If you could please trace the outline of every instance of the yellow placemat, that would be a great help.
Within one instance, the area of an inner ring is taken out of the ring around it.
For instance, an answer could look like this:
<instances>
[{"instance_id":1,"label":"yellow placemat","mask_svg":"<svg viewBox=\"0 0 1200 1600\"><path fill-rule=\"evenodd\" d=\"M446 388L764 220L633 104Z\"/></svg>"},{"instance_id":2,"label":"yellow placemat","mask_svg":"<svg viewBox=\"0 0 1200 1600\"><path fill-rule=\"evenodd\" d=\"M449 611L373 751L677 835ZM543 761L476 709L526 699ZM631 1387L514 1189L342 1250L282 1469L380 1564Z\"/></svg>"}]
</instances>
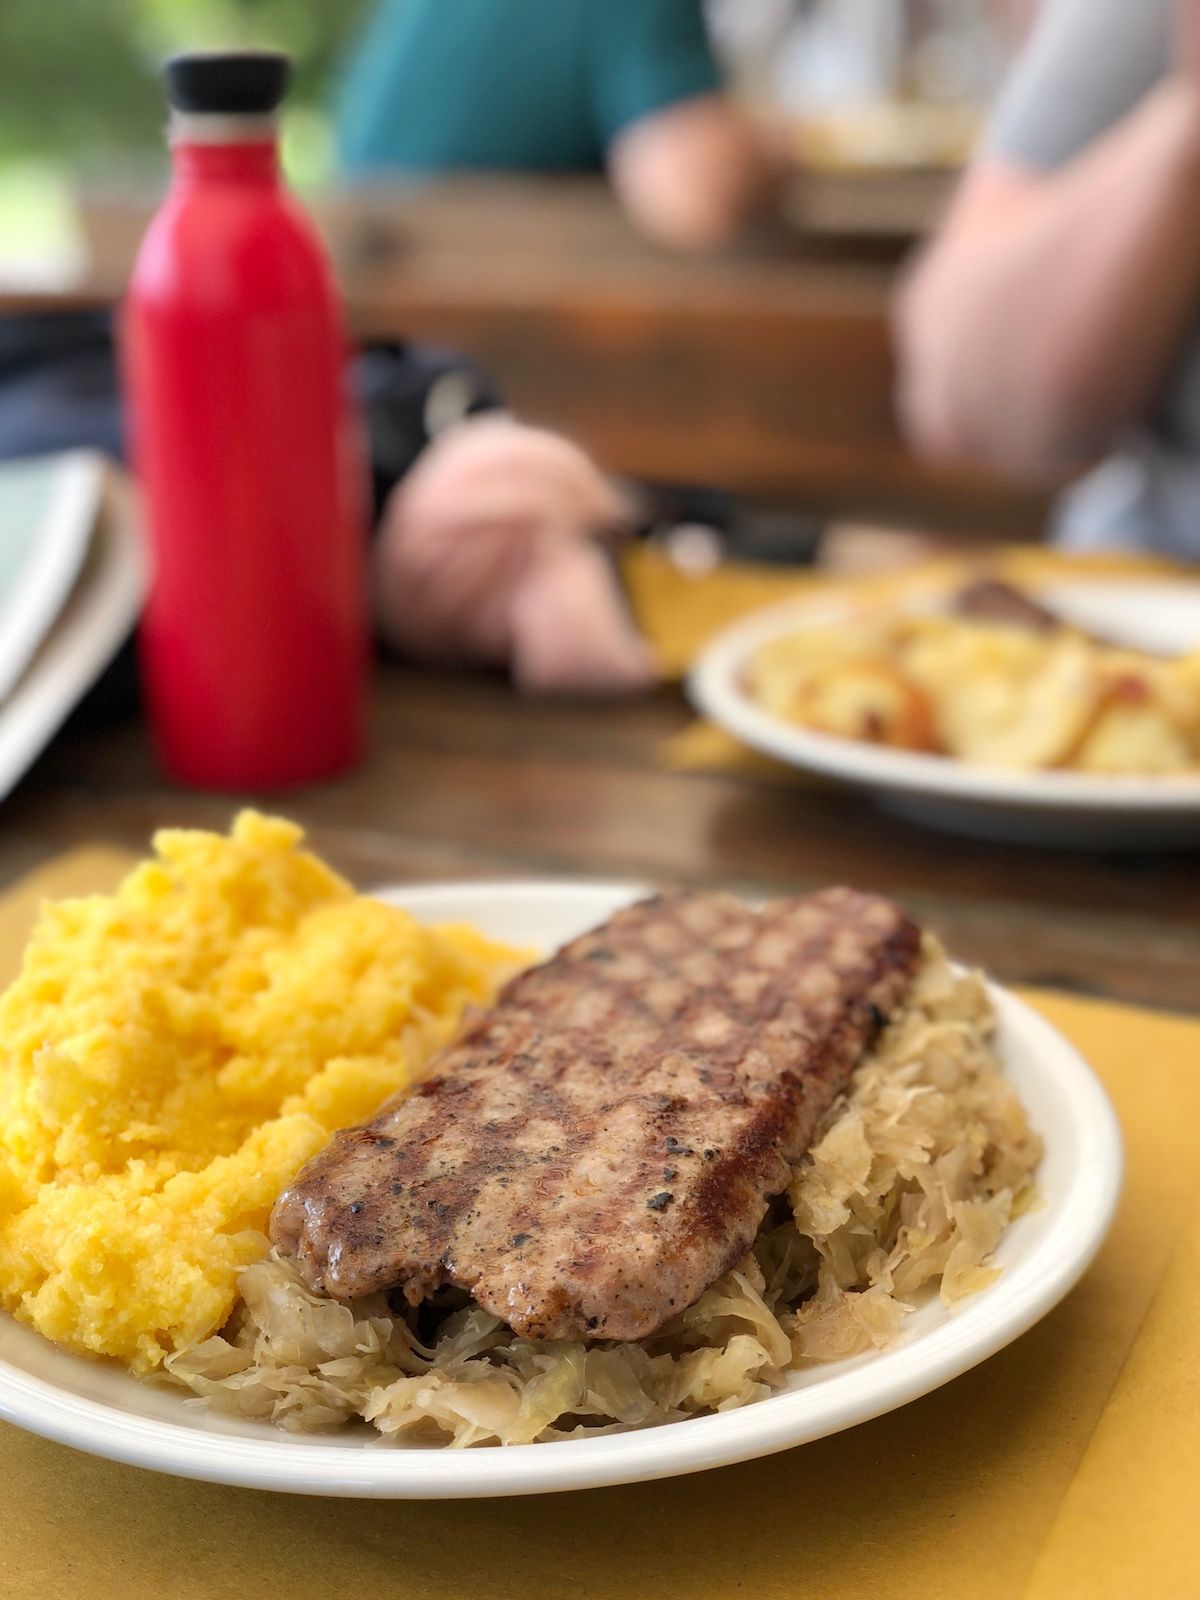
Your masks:
<instances>
[{"instance_id":1,"label":"yellow placemat","mask_svg":"<svg viewBox=\"0 0 1200 1600\"><path fill-rule=\"evenodd\" d=\"M951 557L876 578L846 580L802 569L729 562L701 574L686 573L653 546L633 545L622 554L622 571L633 611L656 656L660 672L670 682L681 678L716 633L743 617L770 605L805 596L853 597L861 601L884 600L939 589L983 571L1019 584L1082 576L1101 578L1179 575L1184 569L1157 557L1117 553L1071 556L1036 547L993 547L975 557ZM756 754L707 722L698 721L663 745L663 763L674 770L746 773L794 782L805 782L805 774Z\"/></svg>"},{"instance_id":2,"label":"yellow placemat","mask_svg":"<svg viewBox=\"0 0 1200 1600\"><path fill-rule=\"evenodd\" d=\"M312 1501L175 1480L99 1461L0 1425L0 1596L8 1600L325 1600L345 1594L448 1600L747 1600L794 1600L804 1593L837 1600L1120 1600L1135 1594L1193 1600L1200 1565L1200 1522L1194 1510L1200 1447L1194 1331L1200 1314L1200 1215L1194 1129L1200 1124L1200 1023L1042 993L1034 1001L1092 1060L1115 1100L1127 1138L1128 1178L1117 1223L1093 1270L1067 1301L1014 1346L935 1394L865 1426L779 1456L689 1478L549 1499L413 1504ZM104 889L115 880L122 858L89 852L0 901L0 976L11 974L37 892Z\"/></svg>"}]
</instances>

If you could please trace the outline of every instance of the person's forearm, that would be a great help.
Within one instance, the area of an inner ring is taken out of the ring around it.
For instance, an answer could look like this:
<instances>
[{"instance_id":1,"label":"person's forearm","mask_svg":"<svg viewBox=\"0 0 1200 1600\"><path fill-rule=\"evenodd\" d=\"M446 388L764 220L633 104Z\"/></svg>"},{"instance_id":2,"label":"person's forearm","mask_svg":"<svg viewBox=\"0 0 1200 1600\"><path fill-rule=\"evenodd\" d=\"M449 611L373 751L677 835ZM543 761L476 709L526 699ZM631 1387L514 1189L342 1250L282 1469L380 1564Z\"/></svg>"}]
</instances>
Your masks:
<instances>
[{"instance_id":1,"label":"person's forearm","mask_svg":"<svg viewBox=\"0 0 1200 1600\"><path fill-rule=\"evenodd\" d=\"M1104 451L1118 431L1147 410L1200 306L1200 91L1172 79L1099 143L1058 174L990 197L987 215L973 215L970 189L942 242L931 250L902 298L899 330L905 358L904 409L915 434L930 449L1040 476L1073 469Z\"/></svg>"}]
</instances>

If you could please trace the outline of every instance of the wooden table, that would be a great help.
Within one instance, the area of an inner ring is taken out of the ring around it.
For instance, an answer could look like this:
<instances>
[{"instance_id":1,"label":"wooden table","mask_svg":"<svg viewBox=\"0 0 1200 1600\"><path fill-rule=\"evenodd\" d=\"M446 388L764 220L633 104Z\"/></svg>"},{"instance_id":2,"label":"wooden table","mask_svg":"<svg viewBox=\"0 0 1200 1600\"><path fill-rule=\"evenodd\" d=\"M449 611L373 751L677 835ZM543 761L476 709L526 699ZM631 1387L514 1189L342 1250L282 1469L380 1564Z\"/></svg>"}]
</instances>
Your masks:
<instances>
[{"instance_id":1,"label":"wooden table","mask_svg":"<svg viewBox=\"0 0 1200 1600\"><path fill-rule=\"evenodd\" d=\"M309 828L315 846L360 885L409 880L586 875L773 893L799 890L840 880L897 894L967 960L978 961L1007 981L1060 987L1155 1006L1200 1012L1200 857L1061 854L974 844L904 825L838 790L818 791L752 778L682 775L662 770L657 751L690 716L679 694L666 690L634 703L600 707L524 702L498 677L425 673L388 666L381 669L376 692L374 754L360 770L333 784L259 802L293 816ZM142 851L152 829L167 823L225 828L237 800L175 790L156 772L140 722L132 718L93 733L63 735L0 812L0 885L67 847L100 839Z\"/></svg>"},{"instance_id":2,"label":"wooden table","mask_svg":"<svg viewBox=\"0 0 1200 1600\"><path fill-rule=\"evenodd\" d=\"M890 304L909 235L868 228L881 215L880 199L819 178L797 223L769 225L729 255L700 260L664 254L638 237L598 180L463 180L425 187L332 195L318 208L335 253L353 327L364 338L418 337L470 354L496 378L515 411L576 436L613 472L650 480L712 484L747 497L844 518L870 518L1003 538L1036 537L1045 526L1047 498L986 474L932 468L914 457L900 438L894 413ZM145 196L119 201L111 196L84 209L93 265L76 283L0 291L0 312L106 303L119 295L148 213ZM923 215L896 179L900 215ZM806 229L806 215L826 221Z\"/></svg>"}]
</instances>

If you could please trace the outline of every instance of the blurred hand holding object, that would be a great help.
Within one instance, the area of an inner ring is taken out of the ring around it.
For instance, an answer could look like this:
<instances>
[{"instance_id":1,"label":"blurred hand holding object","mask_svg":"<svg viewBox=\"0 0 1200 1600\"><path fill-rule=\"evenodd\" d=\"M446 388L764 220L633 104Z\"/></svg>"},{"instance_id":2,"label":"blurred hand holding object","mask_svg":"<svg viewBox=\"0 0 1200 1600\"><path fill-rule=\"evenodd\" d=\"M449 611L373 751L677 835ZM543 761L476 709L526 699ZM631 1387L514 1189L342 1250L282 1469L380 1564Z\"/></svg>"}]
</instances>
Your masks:
<instances>
[{"instance_id":1,"label":"blurred hand holding object","mask_svg":"<svg viewBox=\"0 0 1200 1600\"><path fill-rule=\"evenodd\" d=\"M618 537L629 521L629 507L581 450L558 436L522 426L504 415L467 420L437 440L393 493L384 514L375 561L381 627L385 637L410 656L429 661L509 665L518 684L528 690L603 693L643 688L655 679L650 653L627 613L612 566L594 537Z\"/></svg>"}]
</instances>

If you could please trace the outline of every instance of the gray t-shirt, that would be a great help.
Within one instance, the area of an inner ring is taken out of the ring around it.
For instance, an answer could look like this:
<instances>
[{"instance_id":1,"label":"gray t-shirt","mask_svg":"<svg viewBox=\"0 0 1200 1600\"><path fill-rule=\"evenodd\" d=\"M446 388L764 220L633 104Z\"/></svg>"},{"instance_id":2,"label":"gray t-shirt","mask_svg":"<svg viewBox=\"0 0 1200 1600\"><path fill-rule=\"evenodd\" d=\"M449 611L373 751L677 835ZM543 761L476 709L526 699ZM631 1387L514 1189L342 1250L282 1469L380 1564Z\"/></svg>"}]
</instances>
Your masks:
<instances>
[{"instance_id":1,"label":"gray t-shirt","mask_svg":"<svg viewBox=\"0 0 1200 1600\"><path fill-rule=\"evenodd\" d=\"M1167 73L1174 0L1047 0L1030 45L1000 100L985 149L992 154L1042 171L1063 166L1129 113ZM1062 541L1077 548L1132 547L1196 559L1200 554L1200 303L1195 331L1181 349L1176 367L1149 416L1121 442L1120 448L1065 496L1058 520Z\"/></svg>"}]
</instances>

